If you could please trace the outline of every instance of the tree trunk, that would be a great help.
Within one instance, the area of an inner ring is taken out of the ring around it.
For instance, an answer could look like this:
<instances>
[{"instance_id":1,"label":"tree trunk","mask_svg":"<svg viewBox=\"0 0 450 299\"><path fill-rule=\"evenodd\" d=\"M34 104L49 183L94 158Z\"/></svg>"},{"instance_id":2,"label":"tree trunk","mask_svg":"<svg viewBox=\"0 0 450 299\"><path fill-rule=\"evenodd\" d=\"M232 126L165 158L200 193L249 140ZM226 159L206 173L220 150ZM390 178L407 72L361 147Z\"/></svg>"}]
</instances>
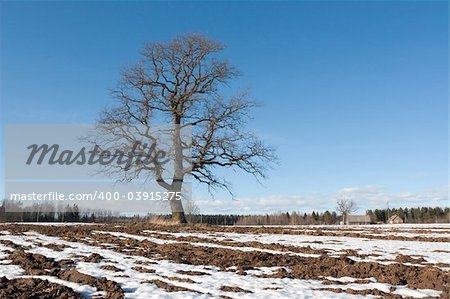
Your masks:
<instances>
[{"instance_id":1,"label":"tree trunk","mask_svg":"<svg viewBox=\"0 0 450 299\"><path fill-rule=\"evenodd\" d=\"M181 120L178 116L174 116L175 122L173 138L173 144L175 153L174 166L174 173L172 181L172 185L173 191L181 193L183 182L184 173L183 168L183 156L181 134L181 130L180 126ZM181 199L179 200L172 199L170 202L170 205L172 213L172 221L179 223L187 223Z\"/></svg>"},{"instance_id":2,"label":"tree trunk","mask_svg":"<svg viewBox=\"0 0 450 299\"><path fill-rule=\"evenodd\" d=\"M183 224L187 223L184 212L172 212L172 221L176 223Z\"/></svg>"},{"instance_id":3,"label":"tree trunk","mask_svg":"<svg viewBox=\"0 0 450 299\"><path fill-rule=\"evenodd\" d=\"M178 223L187 223L184 212L182 202L181 200L176 200L174 199L170 201L170 205L172 213L172 221Z\"/></svg>"}]
</instances>

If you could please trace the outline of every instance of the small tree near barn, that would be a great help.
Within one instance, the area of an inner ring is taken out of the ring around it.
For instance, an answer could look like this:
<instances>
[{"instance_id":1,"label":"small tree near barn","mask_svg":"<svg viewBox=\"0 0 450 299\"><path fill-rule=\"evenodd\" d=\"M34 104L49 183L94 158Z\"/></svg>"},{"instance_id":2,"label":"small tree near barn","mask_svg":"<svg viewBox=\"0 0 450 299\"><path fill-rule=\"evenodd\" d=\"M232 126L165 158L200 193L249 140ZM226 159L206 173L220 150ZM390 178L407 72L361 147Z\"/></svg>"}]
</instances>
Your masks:
<instances>
[{"instance_id":1,"label":"small tree near barn","mask_svg":"<svg viewBox=\"0 0 450 299\"><path fill-rule=\"evenodd\" d=\"M354 201L349 199L338 199L337 202L337 208L338 212L342 215L342 220L345 225L347 222L348 215L356 211L357 209L356 205Z\"/></svg>"}]
</instances>

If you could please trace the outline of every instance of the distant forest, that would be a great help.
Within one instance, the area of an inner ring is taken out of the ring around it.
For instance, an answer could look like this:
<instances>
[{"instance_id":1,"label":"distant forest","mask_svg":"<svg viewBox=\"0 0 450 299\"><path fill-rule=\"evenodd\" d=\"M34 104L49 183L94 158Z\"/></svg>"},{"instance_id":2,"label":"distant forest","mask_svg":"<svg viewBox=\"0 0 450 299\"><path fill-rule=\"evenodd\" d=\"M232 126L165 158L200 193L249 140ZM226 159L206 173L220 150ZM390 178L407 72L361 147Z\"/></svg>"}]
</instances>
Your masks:
<instances>
[{"instance_id":1,"label":"distant forest","mask_svg":"<svg viewBox=\"0 0 450 299\"><path fill-rule=\"evenodd\" d=\"M235 223L237 225L317 225L324 224L329 225L338 224L341 220L341 216L337 215L336 212L324 211L326 212L299 213L295 212L289 213L277 213L265 215L261 215L239 216ZM432 207L419 207L415 208L400 208L367 210L365 214L371 216L374 222L385 223L390 216L397 215L403 219L404 223L450 223L450 208Z\"/></svg>"},{"instance_id":2,"label":"distant forest","mask_svg":"<svg viewBox=\"0 0 450 299\"><path fill-rule=\"evenodd\" d=\"M439 207L418 207L416 208L402 208L383 209L367 210L366 213L368 215L373 216L380 222L386 222L389 216L396 215L403 219L404 223L450 223L450 207L443 208Z\"/></svg>"},{"instance_id":3,"label":"distant forest","mask_svg":"<svg viewBox=\"0 0 450 299\"><path fill-rule=\"evenodd\" d=\"M0 207L0 222L91 222L102 223L125 222L161 222L170 220L170 215L158 215L136 216L127 217L118 215L108 210L80 210L76 204L57 207L50 204L43 204L38 207L34 207L32 212L22 210L18 206L13 207L16 212L4 212L12 209L5 208L5 201ZM338 224L341 220L341 216L334 211L327 211L323 212L318 212L306 213L296 212L274 213L262 215L208 215L187 212L186 219L191 223L200 223L214 225L321 225L333 225ZM374 222L379 223L386 223L389 216L397 215L406 223L450 223L450 208L432 207L419 207L415 208L398 208L367 210L365 214L371 216Z\"/></svg>"}]
</instances>

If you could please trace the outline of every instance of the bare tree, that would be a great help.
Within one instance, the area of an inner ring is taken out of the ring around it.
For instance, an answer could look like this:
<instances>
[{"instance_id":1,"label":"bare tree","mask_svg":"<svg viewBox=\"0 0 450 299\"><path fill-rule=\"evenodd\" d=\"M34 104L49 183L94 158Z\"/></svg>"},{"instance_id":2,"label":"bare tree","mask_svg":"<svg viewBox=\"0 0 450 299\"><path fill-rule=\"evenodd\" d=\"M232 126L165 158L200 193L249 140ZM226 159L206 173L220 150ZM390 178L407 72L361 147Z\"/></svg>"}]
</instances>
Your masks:
<instances>
[{"instance_id":1,"label":"bare tree","mask_svg":"<svg viewBox=\"0 0 450 299\"><path fill-rule=\"evenodd\" d=\"M189 199L185 201L184 211L185 210L187 221L189 223L194 223L197 221L196 216L200 214L200 209L193 199Z\"/></svg>"},{"instance_id":2,"label":"bare tree","mask_svg":"<svg viewBox=\"0 0 450 299\"><path fill-rule=\"evenodd\" d=\"M337 209L338 211L342 216L344 224L346 224L348 219L348 215L356 211L357 209L356 205L354 201L349 199L338 199L337 202Z\"/></svg>"},{"instance_id":3,"label":"bare tree","mask_svg":"<svg viewBox=\"0 0 450 299\"><path fill-rule=\"evenodd\" d=\"M163 122L174 126L173 137L174 161L172 178L163 178L161 168L146 169L143 165L134 165L134 171L126 173L129 180L145 175L151 175L160 186L169 191L180 191L187 176L190 175L199 182L206 185L210 192L217 188L227 189L232 196L230 183L214 173L217 168L239 169L251 174L258 180L265 177L267 170L276 159L274 149L261 141L250 131L245 128L247 121L251 119L250 112L257 105L248 99L247 92L238 92L236 96L225 97L223 88L228 87L230 82L238 76L238 71L228 62L220 57L219 53L224 49L223 45L217 42L196 34L186 34L166 43L150 43L144 47L141 60L134 66L123 71L122 79L113 94L119 102L115 108L105 110L99 123L109 125L134 124L150 127L156 123ZM181 130L188 126L192 127L192 151L189 166L183 163L186 159L183 153L183 141L181 137ZM181 201L170 201L173 221L185 222L184 210Z\"/></svg>"}]
</instances>

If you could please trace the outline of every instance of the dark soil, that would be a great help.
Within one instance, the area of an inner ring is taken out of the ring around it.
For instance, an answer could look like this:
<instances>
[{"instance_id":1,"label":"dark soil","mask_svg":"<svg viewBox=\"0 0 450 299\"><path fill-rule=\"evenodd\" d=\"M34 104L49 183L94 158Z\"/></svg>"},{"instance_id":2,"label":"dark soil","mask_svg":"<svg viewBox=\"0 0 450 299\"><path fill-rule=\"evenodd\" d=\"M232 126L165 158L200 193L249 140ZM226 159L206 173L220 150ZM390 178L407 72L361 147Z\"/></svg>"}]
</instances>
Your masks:
<instances>
[{"instance_id":1,"label":"dark soil","mask_svg":"<svg viewBox=\"0 0 450 299\"><path fill-rule=\"evenodd\" d=\"M18 278L9 280L5 277L0 277L0 298L5 299L28 299L33 298L38 299L83 299L84 297L80 294L67 287L45 280L28 278Z\"/></svg>"},{"instance_id":2,"label":"dark soil","mask_svg":"<svg viewBox=\"0 0 450 299\"><path fill-rule=\"evenodd\" d=\"M249 293L253 293L252 291L246 290L239 287L226 286L222 286L220 289L221 291L230 292L240 292Z\"/></svg>"},{"instance_id":3,"label":"dark soil","mask_svg":"<svg viewBox=\"0 0 450 299\"><path fill-rule=\"evenodd\" d=\"M133 267L132 269L139 272L144 273L155 273L156 271L157 270L151 269L150 269L142 267Z\"/></svg>"},{"instance_id":4,"label":"dark soil","mask_svg":"<svg viewBox=\"0 0 450 299\"><path fill-rule=\"evenodd\" d=\"M49 243L51 244L42 245L42 247L46 247L51 249L55 251L62 251L67 248L72 248L69 246L67 246L63 244L59 244Z\"/></svg>"},{"instance_id":5,"label":"dark soil","mask_svg":"<svg viewBox=\"0 0 450 299\"><path fill-rule=\"evenodd\" d=\"M105 259L100 254L94 253L86 257L82 258L82 260L83 262L98 263Z\"/></svg>"},{"instance_id":6,"label":"dark soil","mask_svg":"<svg viewBox=\"0 0 450 299\"><path fill-rule=\"evenodd\" d=\"M178 270L177 273L186 275L197 276L210 275L212 274L204 272L198 271L192 271Z\"/></svg>"},{"instance_id":7,"label":"dark soil","mask_svg":"<svg viewBox=\"0 0 450 299\"><path fill-rule=\"evenodd\" d=\"M398 299L402 298L406 298L402 296L384 292L380 290L376 289L372 289L356 290L348 288L347 289L327 288L322 288L319 290L323 290L330 291L336 293L345 293L357 295L363 295L367 296L368 295L380 296L384 299Z\"/></svg>"},{"instance_id":8,"label":"dark soil","mask_svg":"<svg viewBox=\"0 0 450 299\"><path fill-rule=\"evenodd\" d=\"M172 285L158 279L153 279L155 280L150 280L143 282L146 283L150 283L154 284L159 288L163 289L168 292L179 292L184 291L200 293L200 292L183 287Z\"/></svg>"},{"instance_id":9,"label":"dark soil","mask_svg":"<svg viewBox=\"0 0 450 299\"><path fill-rule=\"evenodd\" d=\"M195 281L189 278L174 277L170 277L161 275L161 277L169 280L174 281L189 283L196 283Z\"/></svg>"},{"instance_id":10,"label":"dark soil","mask_svg":"<svg viewBox=\"0 0 450 299\"><path fill-rule=\"evenodd\" d=\"M157 234L157 238L176 239L179 243L156 244L147 240L140 241L130 238L121 238L107 234L98 234L92 230L117 231L139 235L148 235L143 230L152 230L205 232L269 233L302 234L328 236L338 235L334 232L325 230L309 231L298 231L279 227L267 228L196 226L175 226L163 227L152 225L137 225L125 227L118 227L107 225L91 227L85 226L63 227L36 226L19 225L1 227L17 234L31 230L47 235L60 237L68 241L82 242L98 246L104 243L111 243L116 246L108 249L132 255L156 259L164 259L185 264L219 267L223 272L234 266L239 274L246 275L246 270L261 267L282 267L274 274L260 276L265 277L300 279L313 279L324 280L324 276L340 277L349 276L357 279L362 283L366 283L370 277L375 277L378 282L396 285L403 285L413 288L442 290L442 298L450 298L450 272L426 264L424 259L401 255L397 256L395 264L386 265L374 262L356 262L348 256L361 256L354 250L349 250L339 257L333 257L327 254L325 250L316 250L309 247L288 246L277 244L265 244L257 242L244 242L222 241L193 237L176 238L169 235ZM75 270L70 262L56 261L37 254L26 253L21 246L16 246L13 242L1 243L16 249L8 259L19 265L30 275L53 275L65 280L94 286L109 293L107 298L123 298L123 292L119 285L112 281L83 274ZM195 246L199 241L235 247L250 247L280 251L280 255L258 251L245 251L223 248ZM385 298L398 298L394 295L386 294L379 290L366 290L360 291L331 289L336 292L345 292L357 294L381 296ZM170 292L192 290L172 285L160 280L147 281ZM96 253L81 259L87 262L98 262L105 259ZM338 236L362 237L368 238L364 233L355 230ZM305 257L282 252L288 252L321 254L319 257ZM201 271L177 271L181 274L192 275L211 275ZM397 236L383 236L384 238L372 238L379 239L411 240L411 238L401 238ZM154 274L154 270L136 266L134 270ZM449 240L447 238L440 237L432 239L436 241ZM326 282L323 284L340 284L337 282ZM406 265L402 263L410 263L413 265ZM113 271L113 266L107 266ZM86 240L87 235L90 239Z\"/></svg>"},{"instance_id":11,"label":"dark soil","mask_svg":"<svg viewBox=\"0 0 450 299\"><path fill-rule=\"evenodd\" d=\"M107 270L116 272L120 272L124 270L121 269L116 267L117 266L111 265L104 265L100 267L102 268L100 269Z\"/></svg>"},{"instance_id":12,"label":"dark soil","mask_svg":"<svg viewBox=\"0 0 450 299\"><path fill-rule=\"evenodd\" d=\"M86 284L97 288L98 290L107 292L106 299L120 299L124 297L123 291L118 283L108 280L105 278L98 278L85 274L81 273L74 269L68 270L64 270L60 264L60 263L51 258L49 258L39 254L28 253L18 248L9 258L12 260L13 264L20 265L28 275L48 275L55 276L63 280L82 284Z\"/></svg>"}]
</instances>

